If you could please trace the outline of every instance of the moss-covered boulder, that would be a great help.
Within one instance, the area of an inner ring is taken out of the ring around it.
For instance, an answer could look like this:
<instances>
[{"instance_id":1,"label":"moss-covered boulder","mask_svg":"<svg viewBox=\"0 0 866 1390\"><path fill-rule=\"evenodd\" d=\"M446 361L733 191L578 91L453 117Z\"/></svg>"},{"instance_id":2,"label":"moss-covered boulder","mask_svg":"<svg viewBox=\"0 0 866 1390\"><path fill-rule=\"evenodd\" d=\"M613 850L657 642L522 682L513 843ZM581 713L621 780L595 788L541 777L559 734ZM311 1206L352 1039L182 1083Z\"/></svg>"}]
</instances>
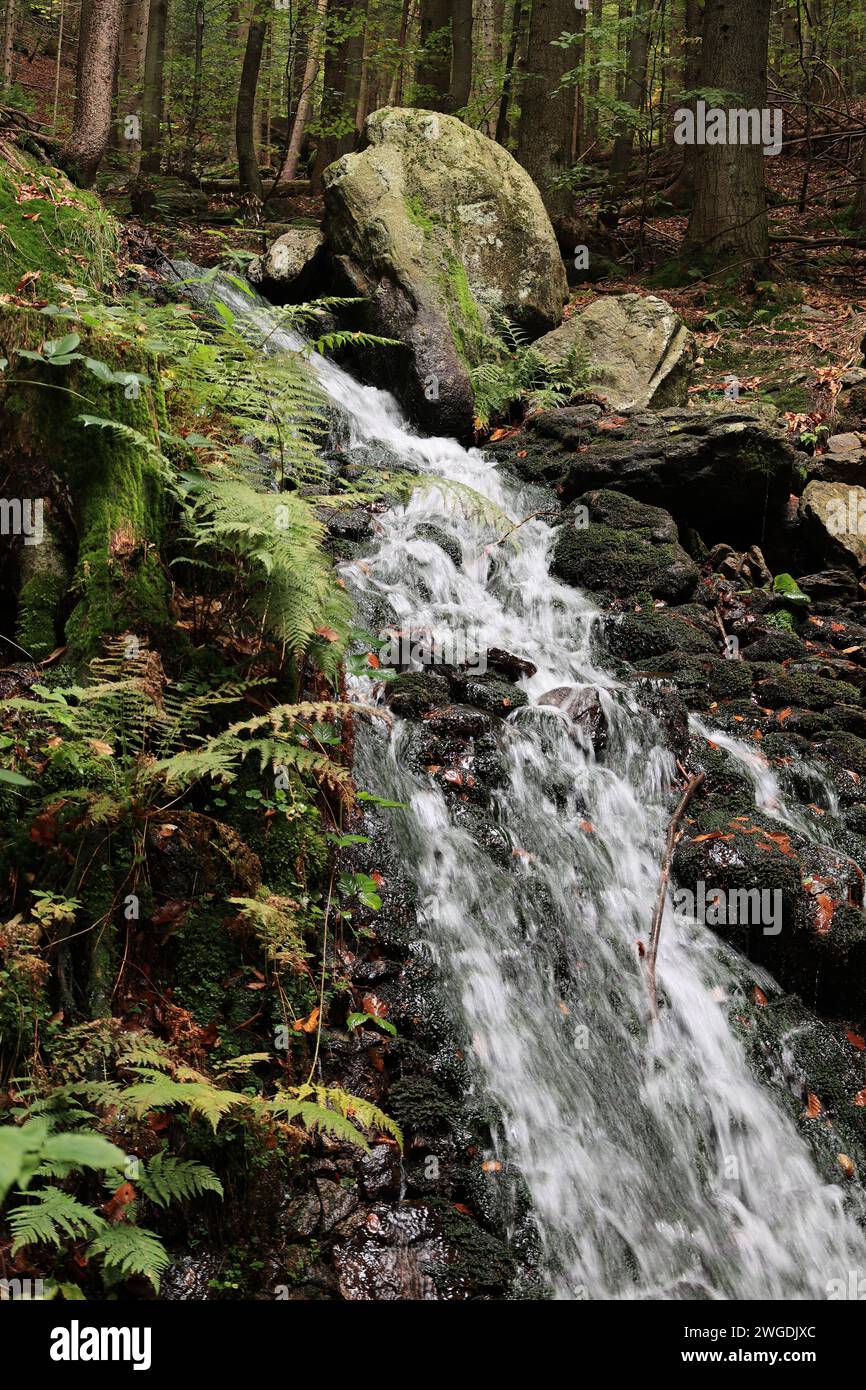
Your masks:
<instances>
[{"instance_id":1,"label":"moss-covered boulder","mask_svg":"<svg viewBox=\"0 0 866 1390\"><path fill-rule=\"evenodd\" d=\"M690 597L698 583L699 569L679 544L677 527L670 515L658 508L643 505L623 494L603 490L584 494L561 522L553 554L552 572L565 582L609 598L627 599L647 595L673 602Z\"/></svg>"},{"instance_id":2,"label":"moss-covered boulder","mask_svg":"<svg viewBox=\"0 0 866 1390\"><path fill-rule=\"evenodd\" d=\"M411 370L396 383L407 405L426 428L464 436L472 429L474 409L470 370L481 361L482 339L494 313L505 316L533 338L560 323L567 289L562 259L540 195L529 176L504 148L455 118L432 112L384 107L367 118L360 152L344 156L324 172L326 228L332 256L346 286L368 299L367 324L374 331L401 340L409 351Z\"/></svg>"},{"instance_id":3,"label":"moss-covered boulder","mask_svg":"<svg viewBox=\"0 0 866 1390\"><path fill-rule=\"evenodd\" d=\"M37 159L6 138L0 144L0 292L34 295L43 300L53 295L55 280L81 282L100 289L115 274L119 232L115 221L93 195L76 188L59 170ZM21 280L29 273L32 277L29 286L21 286Z\"/></svg>"},{"instance_id":4,"label":"moss-covered boulder","mask_svg":"<svg viewBox=\"0 0 866 1390\"><path fill-rule=\"evenodd\" d=\"M693 528L708 545L719 541L742 550L762 541L769 518L781 525L796 481L797 455L784 429L752 408L744 409L726 402L724 408L685 409L676 407L633 413L626 418L603 418L599 408L582 404L532 414L521 431L493 445L489 451L521 479L555 486L566 504L586 491L600 488L622 490L645 504L666 508L681 525Z\"/></svg>"}]
</instances>

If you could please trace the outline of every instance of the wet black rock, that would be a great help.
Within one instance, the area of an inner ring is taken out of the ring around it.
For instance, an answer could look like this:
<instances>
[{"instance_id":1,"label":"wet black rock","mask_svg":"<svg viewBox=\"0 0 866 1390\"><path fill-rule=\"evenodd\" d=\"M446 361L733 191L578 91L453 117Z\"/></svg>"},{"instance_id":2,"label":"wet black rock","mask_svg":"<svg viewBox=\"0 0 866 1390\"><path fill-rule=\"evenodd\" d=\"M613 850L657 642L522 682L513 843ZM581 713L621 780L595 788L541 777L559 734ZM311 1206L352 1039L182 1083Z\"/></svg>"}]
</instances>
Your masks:
<instances>
[{"instance_id":1,"label":"wet black rock","mask_svg":"<svg viewBox=\"0 0 866 1390\"><path fill-rule=\"evenodd\" d=\"M578 733L584 736L598 752L602 752L607 742L608 724L598 691L590 687L565 686L554 689L539 698L538 706L551 706L562 710Z\"/></svg>"},{"instance_id":2,"label":"wet black rock","mask_svg":"<svg viewBox=\"0 0 866 1390\"><path fill-rule=\"evenodd\" d=\"M695 528L706 542L722 540L735 547L760 541L767 515L783 514L794 482L797 456L784 430L758 413L743 409L726 409L717 412L678 408L632 415L621 425L605 428L581 406L540 413L530 419L521 434L493 447L496 454L524 479L556 486L567 504L589 489L610 488L623 491L642 502L666 508L680 521Z\"/></svg>"}]
</instances>

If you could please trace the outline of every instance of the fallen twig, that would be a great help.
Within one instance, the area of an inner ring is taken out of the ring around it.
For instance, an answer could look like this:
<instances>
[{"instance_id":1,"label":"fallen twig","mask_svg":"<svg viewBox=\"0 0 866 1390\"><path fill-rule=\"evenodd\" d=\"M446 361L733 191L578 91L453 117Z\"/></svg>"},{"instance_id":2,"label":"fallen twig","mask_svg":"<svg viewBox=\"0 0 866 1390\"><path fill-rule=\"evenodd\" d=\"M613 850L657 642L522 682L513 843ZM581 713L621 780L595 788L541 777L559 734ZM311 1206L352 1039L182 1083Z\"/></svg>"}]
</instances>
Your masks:
<instances>
[{"instance_id":1,"label":"fallen twig","mask_svg":"<svg viewBox=\"0 0 866 1390\"><path fill-rule=\"evenodd\" d=\"M650 993L651 1018L658 1019L658 1006L656 976L656 965L660 936L671 866L672 854L678 839L678 825L695 792L705 780L705 773L699 773L691 779L685 789L669 825L657 900L651 928L649 946L647 954L647 970Z\"/></svg>"}]
</instances>

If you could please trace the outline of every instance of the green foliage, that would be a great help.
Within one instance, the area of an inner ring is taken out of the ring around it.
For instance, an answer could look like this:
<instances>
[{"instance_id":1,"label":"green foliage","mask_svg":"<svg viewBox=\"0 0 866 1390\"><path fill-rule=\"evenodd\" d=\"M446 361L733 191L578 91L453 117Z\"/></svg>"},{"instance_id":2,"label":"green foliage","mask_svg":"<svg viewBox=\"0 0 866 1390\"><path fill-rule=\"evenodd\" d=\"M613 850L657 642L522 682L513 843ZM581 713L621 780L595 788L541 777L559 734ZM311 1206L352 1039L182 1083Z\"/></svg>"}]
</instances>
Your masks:
<instances>
[{"instance_id":1,"label":"green foliage","mask_svg":"<svg viewBox=\"0 0 866 1390\"><path fill-rule=\"evenodd\" d=\"M87 1247L88 1256L99 1259L104 1269L117 1272L124 1277L138 1275L147 1278L157 1293L162 1274L171 1262L170 1257L158 1235L146 1229L122 1222L112 1225L105 1225Z\"/></svg>"},{"instance_id":2,"label":"green foliage","mask_svg":"<svg viewBox=\"0 0 866 1390\"><path fill-rule=\"evenodd\" d=\"M163 1150L150 1159L140 1170L136 1179L136 1185L142 1196L155 1205L166 1208L173 1202L184 1201L209 1191L223 1197L223 1186L212 1170L202 1163L177 1158Z\"/></svg>"},{"instance_id":3,"label":"green foliage","mask_svg":"<svg viewBox=\"0 0 866 1390\"><path fill-rule=\"evenodd\" d=\"M506 419L514 408L531 411L554 408L568 403L587 374L587 363L576 358L554 365L543 360L518 327L505 319L498 319L494 332L483 336L484 355L479 365L470 369L478 427L484 429L494 420Z\"/></svg>"}]
</instances>

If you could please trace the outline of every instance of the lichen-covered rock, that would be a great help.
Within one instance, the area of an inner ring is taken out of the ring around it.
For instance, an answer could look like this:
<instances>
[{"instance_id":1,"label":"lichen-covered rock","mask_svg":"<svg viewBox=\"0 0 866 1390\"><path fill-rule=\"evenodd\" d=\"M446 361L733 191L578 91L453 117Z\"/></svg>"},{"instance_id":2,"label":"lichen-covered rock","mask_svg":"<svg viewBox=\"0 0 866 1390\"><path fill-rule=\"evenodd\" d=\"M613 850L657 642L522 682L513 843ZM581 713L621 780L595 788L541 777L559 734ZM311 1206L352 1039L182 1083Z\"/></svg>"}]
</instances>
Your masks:
<instances>
[{"instance_id":1,"label":"lichen-covered rock","mask_svg":"<svg viewBox=\"0 0 866 1390\"><path fill-rule=\"evenodd\" d=\"M252 261L247 270L248 280L267 297L277 304L302 302L314 292L315 277L322 262L322 252L325 242L324 234L318 226L298 226L291 228L272 243L265 254Z\"/></svg>"},{"instance_id":2,"label":"lichen-covered rock","mask_svg":"<svg viewBox=\"0 0 866 1390\"><path fill-rule=\"evenodd\" d=\"M699 578L699 569L679 544L677 527L670 515L658 508L645 506L622 494L603 490L584 494L575 504L581 510L567 515L560 526L553 554L552 572L565 582L607 597L620 599L647 595L673 602L691 597Z\"/></svg>"},{"instance_id":3,"label":"lichen-covered rock","mask_svg":"<svg viewBox=\"0 0 866 1390\"><path fill-rule=\"evenodd\" d=\"M689 369L694 356L694 339L675 310L659 297L629 294L599 298L535 344L538 355L552 364L572 363L584 367L586 388L605 398L611 409L619 411L686 404Z\"/></svg>"},{"instance_id":4,"label":"lichen-covered rock","mask_svg":"<svg viewBox=\"0 0 866 1390\"><path fill-rule=\"evenodd\" d=\"M839 561L858 570L866 568L866 488L849 483L812 480L807 486L801 498L800 514L807 524L823 555L829 560Z\"/></svg>"},{"instance_id":5,"label":"lichen-covered rock","mask_svg":"<svg viewBox=\"0 0 866 1390\"><path fill-rule=\"evenodd\" d=\"M534 337L559 324L567 291L564 268L547 213L530 177L504 148L450 115L384 107L367 118L360 152L343 156L324 173L326 231L335 262L349 288L368 298L367 323L372 330L403 341L411 355L412 368L400 386L406 404L422 424L441 433L467 435L475 413L469 369L481 360L481 339L494 314L503 315Z\"/></svg>"}]
</instances>

